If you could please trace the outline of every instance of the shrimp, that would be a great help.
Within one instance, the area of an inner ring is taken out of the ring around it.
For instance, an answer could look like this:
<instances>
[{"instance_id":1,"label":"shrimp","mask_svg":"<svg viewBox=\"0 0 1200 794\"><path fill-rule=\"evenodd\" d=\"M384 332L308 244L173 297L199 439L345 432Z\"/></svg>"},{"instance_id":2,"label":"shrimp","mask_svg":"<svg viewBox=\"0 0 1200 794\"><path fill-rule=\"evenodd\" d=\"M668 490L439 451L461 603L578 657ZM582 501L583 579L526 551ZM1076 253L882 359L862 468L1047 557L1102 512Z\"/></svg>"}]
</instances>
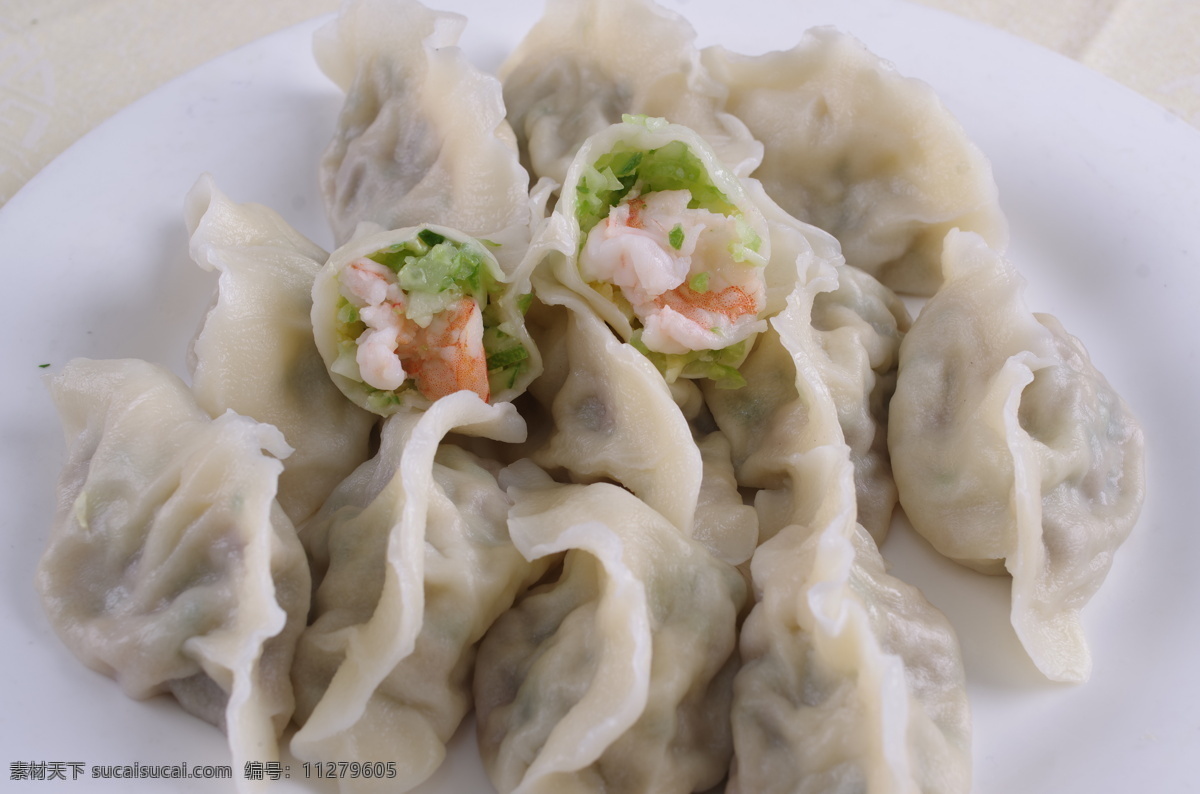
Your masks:
<instances>
[{"instance_id":1,"label":"shrimp","mask_svg":"<svg viewBox=\"0 0 1200 794\"><path fill-rule=\"evenodd\" d=\"M395 351L401 345L411 341L418 327L405 316L405 296L392 279L391 271L380 263L364 258L351 262L339 277L341 294L359 309L359 319L368 327L357 339L356 361L362 381L380 390L396 390L409 376Z\"/></svg>"},{"instance_id":2,"label":"shrimp","mask_svg":"<svg viewBox=\"0 0 1200 794\"><path fill-rule=\"evenodd\" d=\"M367 258L361 258L350 263L339 275L339 283L342 294L355 305L359 307L380 305L386 301L403 302L403 294L393 279L392 271L385 266Z\"/></svg>"},{"instance_id":3,"label":"shrimp","mask_svg":"<svg viewBox=\"0 0 1200 794\"><path fill-rule=\"evenodd\" d=\"M760 267L733 260L729 245L738 239L735 219L706 210L687 207L692 194L685 190L659 191L627 199L612 208L607 218L590 231L580 256L581 271L586 279L611 283L619 288L643 326L642 342L653 351L671 353L721 349L751 336L766 327L757 317L765 301L765 287ZM688 278L699 278L694 289Z\"/></svg>"},{"instance_id":4,"label":"shrimp","mask_svg":"<svg viewBox=\"0 0 1200 794\"><path fill-rule=\"evenodd\" d=\"M427 328L419 330L409 348L400 350L400 355L408 358L410 368L421 394L429 399L434 400L460 390L474 391L485 402L490 399L490 388L483 339L483 322L479 304L471 298L464 298L436 316Z\"/></svg>"},{"instance_id":5,"label":"shrimp","mask_svg":"<svg viewBox=\"0 0 1200 794\"><path fill-rule=\"evenodd\" d=\"M435 316L425 329L406 316L407 299L389 268L365 257L350 263L340 275L340 292L359 309L359 318L367 327L357 339L356 361L362 381L379 390L396 391L411 377L421 394L432 401L464 388L474 392L486 401L491 397L484 349L482 313L475 299L463 298Z\"/></svg>"},{"instance_id":6,"label":"shrimp","mask_svg":"<svg viewBox=\"0 0 1200 794\"><path fill-rule=\"evenodd\" d=\"M379 306L365 307L360 310L360 317L367 326L367 330L357 340L356 362L364 382L376 388L384 390L395 390L403 384L408 376L396 351L403 344L410 343L419 327L404 316L403 306L395 302L386 301Z\"/></svg>"},{"instance_id":7,"label":"shrimp","mask_svg":"<svg viewBox=\"0 0 1200 794\"><path fill-rule=\"evenodd\" d=\"M654 303L658 310L649 314L644 322L643 343L650 349L665 353L683 354L694 350L721 349L765 330L767 324L756 317L762 302L740 286L730 285L717 290L697 291L685 284L658 297Z\"/></svg>"}]
</instances>

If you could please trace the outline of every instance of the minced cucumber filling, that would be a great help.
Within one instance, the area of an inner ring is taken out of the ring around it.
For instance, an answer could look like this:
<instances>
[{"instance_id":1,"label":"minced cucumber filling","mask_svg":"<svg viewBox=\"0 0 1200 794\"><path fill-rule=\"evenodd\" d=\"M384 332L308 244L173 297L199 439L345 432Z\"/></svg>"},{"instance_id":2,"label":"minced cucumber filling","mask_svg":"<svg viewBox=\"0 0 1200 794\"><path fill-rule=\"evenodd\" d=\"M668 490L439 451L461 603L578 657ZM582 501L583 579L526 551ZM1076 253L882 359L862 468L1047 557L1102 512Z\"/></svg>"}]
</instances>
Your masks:
<instances>
[{"instance_id":1,"label":"minced cucumber filling","mask_svg":"<svg viewBox=\"0 0 1200 794\"><path fill-rule=\"evenodd\" d=\"M436 314L456 304L465 297L472 297L480 307L484 327L483 345L487 363L489 384L493 393L512 388L528 366L529 352L520 341L510 323L505 321L492 298L500 295L503 286L491 275L484 254L425 228L415 238L369 254L367 258L392 270L406 298L405 316L425 328ZM361 383L368 391L368 401L373 407L382 408L399 402L398 393L417 386L411 377L397 392L381 390L363 383L357 360L357 341L367 329L356 306L342 294L337 303L338 356L331 370ZM516 306L523 313L530 303L523 295Z\"/></svg>"},{"instance_id":2,"label":"minced cucumber filling","mask_svg":"<svg viewBox=\"0 0 1200 794\"><path fill-rule=\"evenodd\" d=\"M692 379L706 378L713 381L718 388L735 389L745 386L748 382L738 369L748 355L749 339L719 350L700 350L682 354L668 354L650 350L641 342L641 329L633 333L630 344L648 358L663 375L668 384L681 377Z\"/></svg>"},{"instance_id":3,"label":"minced cucumber filling","mask_svg":"<svg viewBox=\"0 0 1200 794\"><path fill-rule=\"evenodd\" d=\"M699 208L730 216L740 215L737 209L715 185L703 163L683 141L673 141L659 148L650 150L634 150L621 143L584 170L576 187L577 199L577 217L584 235L608 215L609 211L637 186L639 195L655 191L688 190L692 197L688 208ZM752 246L756 251L758 242Z\"/></svg>"}]
</instances>

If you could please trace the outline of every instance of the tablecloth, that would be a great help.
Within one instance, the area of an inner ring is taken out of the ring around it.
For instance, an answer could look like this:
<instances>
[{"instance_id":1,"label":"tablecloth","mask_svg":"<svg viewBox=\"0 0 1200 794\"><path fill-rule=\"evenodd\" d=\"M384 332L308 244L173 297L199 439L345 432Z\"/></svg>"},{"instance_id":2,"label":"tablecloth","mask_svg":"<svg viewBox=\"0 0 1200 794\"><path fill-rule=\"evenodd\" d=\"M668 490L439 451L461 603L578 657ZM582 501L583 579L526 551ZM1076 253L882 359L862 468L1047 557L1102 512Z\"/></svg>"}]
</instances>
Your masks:
<instances>
[{"instance_id":1,"label":"tablecloth","mask_svg":"<svg viewBox=\"0 0 1200 794\"><path fill-rule=\"evenodd\" d=\"M0 0L0 205L62 151L109 116L170 79L239 46L280 29L337 9L338 0L250 0ZM1200 127L1200 1L1191 0L919 0L932 6L1001 28L1066 55L1130 87Z\"/></svg>"}]
</instances>

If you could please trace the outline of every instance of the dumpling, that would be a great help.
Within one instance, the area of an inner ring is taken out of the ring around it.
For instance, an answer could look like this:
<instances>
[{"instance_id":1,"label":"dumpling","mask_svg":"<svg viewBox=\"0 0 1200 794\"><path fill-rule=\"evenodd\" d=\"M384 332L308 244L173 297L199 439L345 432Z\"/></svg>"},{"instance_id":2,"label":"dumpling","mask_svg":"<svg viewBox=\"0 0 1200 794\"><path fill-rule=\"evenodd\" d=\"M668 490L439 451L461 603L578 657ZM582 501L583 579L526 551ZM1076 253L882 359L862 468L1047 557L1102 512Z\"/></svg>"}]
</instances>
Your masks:
<instances>
[{"instance_id":1,"label":"dumpling","mask_svg":"<svg viewBox=\"0 0 1200 794\"><path fill-rule=\"evenodd\" d=\"M721 110L726 89L706 74L694 43L696 32L683 17L649 0L549 0L544 15L500 69L506 107L526 163L535 178L548 178L561 185L574 155L587 138L631 113L665 118L696 130L712 145L728 168L741 175L749 174L762 159L762 147L739 120Z\"/></svg>"},{"instance_id":2,"label":"dumpling","mask_svg":"<svg viewBox=\"0 0 1200 794\"><path fill-rule=\"evenodd\" d=\"M811 332L821 347L819 379L831 394L844 441L851 449L858 507L857 519L879 543L886 537L897 498L886 448L887 405L895 382L899 344L911 320L901 300L871 276L844 263L835 240L790 216L763 192L760 184L750 179L751 195L763 212L772 241L772 260L767 270L781 273L773 279L787 285L781 271L790 271L795 287L812 293ZM776 488L781 482L772 454L794 442L790 433L800 432L797 428L777 433L771 430L768 420L778 408L797 399L791 357L773 330L761 335L740 371L747 384L739 389L721 389L713 382L701 382L707 405L722 416L722 427L728 435L740 485L755 488ZM752 459L765 455L770 461L764 474ZM804 412L795 417L801 423L809 420Z\"/></svg>"},{"instance_id":3,"label":"dumpling","mask_svg":"<svg viewBox=\"0 0 1200 794\"><path fill-rule=\"evenodd\" d=\"M385 422L378 454L353 473L301 531L319 582L314 598L312 621L299 640L293 670L299 730L292 739L292 752L303 760L394 763L395 775L383 778L342 778L342 792L405 792L429 776L441 764L447 743L471 706L470 692L475 646L489 625L543 569L543 563L528 563L509 540L507 518L510 501L495 478L499 467L443 440L450 431L513 443L523 439L526 427L511 404L487 405L467 391L442 398L425 410L401 410Z\"/></svg>"},{"instance_id":4,"label":"dumpling","mask_svg":"<svg viewBox=\"0 0 1200 794\"><path fill-rule=\"evenodd\" d=\"M745 582L736 569L718 560L627 491L610 484L560 485L527 463L514 465L501 474L514 501L509 521L514 542L528 559L565 554L559 575L534 589L496 622L481 644L475 680L478 739L486 770L499 792L687 792L707 790L724 779L730 758L729 715L730 684L736 668L736 623L747 594Z\"/></svg>"},{"instance_id":5,"label":"dumpling","mask_svg":"<svg viewBox=\"0 0 1200 794\"><path fill-rule=\"evenodd\" d=\"M427 224L360 236L335 251L312 285L312 320L317 347L333 381L351 401L383 417L407 407L423 407L458 390L470 391L485 401L504 402L518 396L541 370L539 354L527 331L522 312L530 299L527 279L510 281L485 243L446 227Z\"/></svg>"},{"instance_id":6,"label":"dumpling","mask_svg":"<svg viewBox=\"0 0 1200 794\"><path fill-rule=\"evenodd\" d=\"M903 302L890 290L868 274L849 265L839 265L837 269L838 285L833 291L817 293L812 310L812 323L829 357L839 366L826 373L826 383L833 394L841 427L853 461L858 521L880 544L886 537L898 499L887 449L887 425L888 407L896 382L900 344L912 321Z\"/></svg>"},{"instance_id":7,"label":"dumpling","mask_svg":"<svg viewBox=\"0 0 1200 794\"><path fill-rule=\"evenodd\" d=\"M369 438L377 418L349 401L330 379L314 340L310 316L314 278L329 255L290 227L277 213L261 205L233 203L205 174L188 193L185 205L192 257L202 268L219 271L217 295L190 350L193 388L198 403L214 417L230 410L277 427L295 452L285 460L277 497L281 505L295 523L313 514L336 485L369 456Z\"/></svg>"},{"instance_id":8,"label":"dumpling","mask_svg":"<svg viewBox=\"0 0 1200 794\"><path fill-rule=\"evenodd\" d=\"M925 306L901 346L899 376L890 411L889 444L900 501L913 526L944 555L984 572L1012 574L1012 623L1027 652L1043 673L1053 680L1084 681L1090 674L1091 660L1080 622L1080 611L1104 580L1115 552L1134 526L1144 498L1144 437L1128 407L1092 365L1083 346L1051 316L1031 313L1023 297L1024 279L977 235L956 231L947 236L943 258L945 285Z\"/></svg>"},{"instance_id":9,"label":"dumpling","mask_svg":"<svg viewBox=\"0 0 1200 794\"><path fill-rule=\"evenodd\" d=\"M530 389L551 430L526 452L540 465L575 482L607 481L620 483L690 536L697 522L722 513L724 518L699 529L717 555L742 555L752 548L758 533L735 488L719 489L722 508L714 512L717 491L706 495L704 513L697 512L704 476L720 477L715 445L709 448L707 465L696 440L712 432L699 415L704 405L692 379L709 379L731 387L742 383L737 368L754 336L795 276L795 262L770 270L766 224L742 182L720 163L708 145L692 130L657 119L632 117L590 138L576 158L557 208L535 231L526 268L531 271L537 302L531 312L532 324L546 340L547 376ZM693 195L702 207L688 207ZM639 317L631 301L646 311Z\"/></svg>"},{"instance_id":10,"label":"dumpling","mask_svg":"<svg viewBox=\"0 0 1200 794\"><path fill-rule=\"evenodd\" d=\"M793 49L756 56L739 55L716 47L704 51L704 63L712 75L728 87L725 110L741 119L766 148L761 166L753 173L786 211L835 235L841 243L846 262L868 272L894 291L931 295L940 282L939 259L943 237L953 226L977 231L996 247L1005 245L1008 227L999 207L990 165L927 84L901 75L851 37L829 28L810 29Z\"/></svg>"},{"instance_id":11,"label":"dumpling","mask_svg":"<svg viewBox=\"0 0 1200 794\"><path fill-rule=\"evenodd\" d=\"M551 433L539 448L528 451L531 458L548 471L563 472L575 482L611 481L622 484L688 535L692 532L704 475L703 459L688 421L679 409L661 375L642 353L617 339L598 317L586 311L561 313L552 333L564 342L558 353L566 371L560 386L545 397Z\"/></svg>"},{"instance_id":12,"label":"dumpling","mask_svg":"<svg viewBox=\"0 0 1200 794\"><path fill-rule=\"evenodd\" d=\"M832 445L797 454L791 464L797 491L803 490L805 508L757 550L751 564L755 589L761 593L742 630L739 648L744 662L735 682L732 714L736 761L728 794L803 793L882 791L966 794L971 790L971 726L963 666L956 635L946 618L915 588L889 575L874 540L854 520L853 478L847 448Z\"/></svg>"},{"instance_id":13,"label":"dumpling","mask_svg":"<svg viewBox=\"0 0 1200 794\"><path fill-rule=\"evenodd\" d=\"M295 530L275 500L277 483L288 448L278 430L230 412L211 420L178 377L154 365L135 360L97 361L75 359L49 382L69 446L58 490L58 504L49 544L37 570L37 585L52 625L71 651L93 669L115 678L127 694L138 699L169 691L190 712L222 728L228 736L235 768L247 761L277 760L277 740L294 711L289 674L295 642L304 625L310 596L309 570Z\"/></svg>"},{"instance_id":14,"label":"dumpling","mask_svg":"<svg viewBox=\"0 0 1200 794\"><path fill-rule=\"evenodd\" d=\"M951 624L916 589L887 575L878 547L857 520L854 469L829 381L838 368L812 321L814 298L838 285L834 266L812 267L745 362L752 392L706 393L713 416L730 437L741 484L755 488L762 541L749 562L756 599L739 638L743 665L736 678L732 713L736 761L729 792L809 792L881 790L967 793L970 787L970 721L961 656Z\"/></svg>"},{"instance_id":15,"label":"dumpling","mask_svg":"<svg viewBox=\"0 0 1200 794\"><path fill-rule=\"evenodd\" d=\"M794 267L769 268L770 240L765 220L741 180L721 164L711 147L693 130L657 118L629 117L589 138L575 155L553 215L540 229L532 250L545 250L533 277L541 300L598 314L620 338L643 351L670 382L678 378L710 378L732 386L742 382L737 369L755 335L765 329L764 317L782 305L780 299L795 281ZM782 289L773 279L784 280Z\"/></svg>"},{"instance_id":16,"label":"dumpling","mask_svg":"<svg viewBox=\"0 0 1200 794\"><path fill-rule=\"evenodd\" d=\"M414 0L356 0L345 5L336 19L315 32L314 50L319 66L347 94L334 137L321 162L319 181L338 245L348 241L362 221L387 230L434 222L498 244L494 252L506 270L519 261L529 237L528 175L519 162L516 143L507 121L499 81L473 67L456 44L467 21L460 15L429 10Z\"/></svg>"}]
</instances>

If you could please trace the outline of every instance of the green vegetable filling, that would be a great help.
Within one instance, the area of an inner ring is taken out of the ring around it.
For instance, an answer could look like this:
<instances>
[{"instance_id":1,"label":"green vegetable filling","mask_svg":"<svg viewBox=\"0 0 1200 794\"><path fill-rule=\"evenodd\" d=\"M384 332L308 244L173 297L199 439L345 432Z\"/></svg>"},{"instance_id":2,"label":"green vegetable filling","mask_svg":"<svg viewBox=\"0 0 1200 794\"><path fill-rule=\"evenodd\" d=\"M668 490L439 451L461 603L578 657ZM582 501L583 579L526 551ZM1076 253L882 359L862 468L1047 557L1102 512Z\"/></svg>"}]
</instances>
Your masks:
<instances>
[{"instance_id":1,"label":"green vegetable filling","mask_svg":"<svg viewBox=\"0 0 1200 794\"><path fill-rule=\"evenodd\" d=\"M415 240L393 246L373 254L369 258L387 267L396 273L398 285L408 294L417 293L440 295L448 292L452 293L445 302L449 304L467 294L478 299L494 289L494 281L485 265L484 255L471 247L461 246L445 239L442 235L424 229Z\"/></svg>"},{"instance_id":2,"label":"green vegetable filling","mask_svg":"<svg viewBox=\"0 0 1200 794\"><path fill-rule=\"evenodd\" d=\"M716 185L702 162L683 141L673 141L657 149L633 150L621 143L584 170L576 187L577 201L576 215L581 227L581 249L589 231L629 194L642 195L655 191L686 190L691 194L688 208L706 210L734 218L739 238L730 245L729 252L734 262L763 265L766 261L757 253L763 240ZM718 351L701 350L679 355L651 351L641 341L641 329L636 329L630 343L649 358L670 383L679 377L712 379L719 388L739 388L747 382L738 370L748 351L749 339ZM708 292L709 273L699 273L690 279L688 286L697 293ZM676 224L668 234L668 243L676 250L680 250L684 241L682 224ZM662 120L628 116L625 121L642 123L652 129Z\"/></svg>"},{"instance_id":3,"label":"green vegetable filling","mask_svg":"<svg viewBox=\"0 0 1200 794\"><path fill-rule=\"evenodd\" d=\"M412 239L375 252L367 257L395 272L397 283L406 294L405 316L426 328L435 316L467 297L473 298L481 308L484 327L483 344L492 392L511 388L528 366L529 353L517 338L503 329L508 327L491 298L503 290L488 268L485 256L470 246L459 244L430 229L423 229ZM334 371L361 382L356 359L356 341L367 329L356 306L342 295L337 303L337 319L341 340L338 359ZM368 387L370 405L381 407L397 403L397 394ZM517 309L523 313L532 302L532 294L517 298Z\"/></svg>"},{"instance_id":4,"label":"green vegetable filling","mask_svg":"<svg viewBox=\"0 0 1200 794\"><path fill-rule=\"evenodd\" d=\"M530 356L529 352L513 333L511 326L502 319L495 304L485 308L483 312L484 333L483 342L490 387L493 392L501 391L514 387L519 376L528 369ZM532 300L532 294L518 298L518 307L523 313L522 302L527 307Z\"/></svg>"},{"instance_id":5,"label":"green vegetable filling","mask_svg":"<svg viewBox=\"0 0 1200 794\"><path fill-rule=\"evenodd\" d=\"M702 161L681 141L673 141L657 149L647 150L632 150L620 144L584 171L576 187L578 201L577 214L584 235L607 216L611 208L619 203L637 185L639 195L655 191L688 190L693 197L687 206L728 215L738 215L737 210L724 194L716 187Z\"/></svg>"},{"instance_id":6,"label":"green vegetable filling","mask_svg":"<svg viewBox=\"0 0 1200 794\"><path fill-rule=\"evenodd\" d=\"M677 223L670 231L668 237L668 241L672 248L676 250L680 250L684 241L684 234L682 225Z\"/></svg>"},{"instance_id":7,"label":"green vegetable filling","mask_svg":"<svg viewBox=\"0 0 1200 794\"><path fill-rule=\"evenodd\" d=\"M719 350L702 350L681 354L668 354L650 350L642 343L640 330L635 333L629 342L652 362L670 384L680 377L689 378L709 378L720 389L734 389L744 387L748 383L738 369L748 353L750 341L746 340Z\"/></svg>"}]
</instances>

